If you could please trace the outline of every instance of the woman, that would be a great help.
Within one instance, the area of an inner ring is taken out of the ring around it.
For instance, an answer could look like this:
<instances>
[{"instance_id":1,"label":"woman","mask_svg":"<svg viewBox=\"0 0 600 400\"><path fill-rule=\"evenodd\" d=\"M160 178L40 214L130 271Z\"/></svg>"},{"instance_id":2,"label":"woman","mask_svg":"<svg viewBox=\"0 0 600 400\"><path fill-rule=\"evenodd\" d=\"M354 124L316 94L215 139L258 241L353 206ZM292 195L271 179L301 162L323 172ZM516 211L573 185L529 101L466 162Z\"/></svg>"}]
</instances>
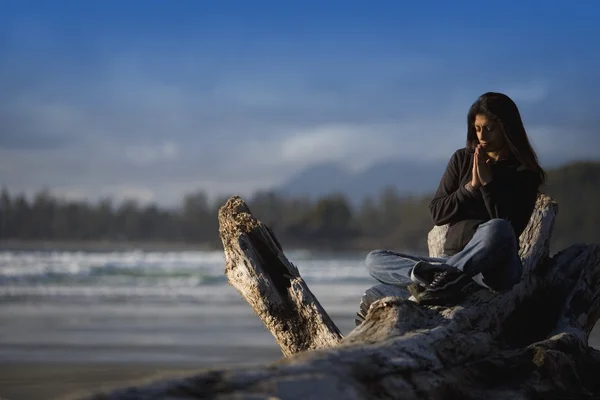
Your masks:
<instances>
[{"instance_id":1,"label":"woman","mask_svg":"<svg viewBox=\"0 0 600 400\"><path fill-rule=\"evenodd\" d=\"M370 274L378 281L392 285L409 287L420 303L439 303L456 301L463 295L466 288L474 281L482 287L496 291L508 290L521 279L522 266L519 254L518 238L527 225L534 208L540 185L545 182L546 176L529 141L517 105L507 96L500 93L488 92L479 97L469 110L467 120L467 145L453 154L429 207L432 219L435 225L449 224L443 256L439 258L417 257L386 250L375 250L368 254L366 262Z\"/></svg>"}]
</instances>

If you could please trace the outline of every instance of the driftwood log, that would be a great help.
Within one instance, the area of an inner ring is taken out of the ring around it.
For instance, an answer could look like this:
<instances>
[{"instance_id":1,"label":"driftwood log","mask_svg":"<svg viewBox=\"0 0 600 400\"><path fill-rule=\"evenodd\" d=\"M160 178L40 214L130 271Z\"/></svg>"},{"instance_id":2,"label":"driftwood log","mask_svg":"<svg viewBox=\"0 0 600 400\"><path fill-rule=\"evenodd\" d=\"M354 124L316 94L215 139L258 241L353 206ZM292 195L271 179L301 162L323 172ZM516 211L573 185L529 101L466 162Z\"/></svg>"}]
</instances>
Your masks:
<instances>
[{"instance_id":1,"label":"driftwood log","mask_svg":"<svg viewBox=\"0 0 600 400\"><path fill-rule=\"evenodd\" d=\"M574 245L550 257L548 246L558 206L547 196L541 195L528 227L520 238L524 272L522 281L504 294L480 289L453 307L421 306L402 295L380 298L370 304L363 321L346 336L342 336L301 277L297 268L288 261L272 232L253 216L239 196L230 198L219 212L220 231L226 256L226 273L231 283L249 303L273 335L285 357L276 362L252 367L210 370L195 376L121 389L91 397L98 399L480 399L511 399L600 398L600 352L588 346L588 337L600 314L600 248L595 245ZM435 254L443 244L444 227L437 227L429 235L430 253Z\"/></svg>"}]
</instances>

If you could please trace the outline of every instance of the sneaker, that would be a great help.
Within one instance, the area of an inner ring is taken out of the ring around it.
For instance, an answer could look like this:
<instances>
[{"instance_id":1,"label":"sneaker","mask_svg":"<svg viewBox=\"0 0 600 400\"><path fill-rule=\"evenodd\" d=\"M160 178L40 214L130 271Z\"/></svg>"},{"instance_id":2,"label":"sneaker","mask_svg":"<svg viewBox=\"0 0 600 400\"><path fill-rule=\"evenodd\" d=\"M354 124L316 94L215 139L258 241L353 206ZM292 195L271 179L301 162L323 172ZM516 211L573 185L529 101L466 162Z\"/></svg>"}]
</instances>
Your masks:
<instances>
[{"instance_id":1,"label":"sneaker","mask_svg":"<svg viewBox=\"0 0 600 400\"><path fill-rule=\"evenodd\" d=\"M442 305L446 306L451 305L455 305L464 299L469 295L479 290L484 288L473 281L462 280L463 285L459 287L456 285L445 290L440 290L436 291L427 289L422 292L416 297L416 301L418 304L429 305Z\"/></svg>"},{"instance_id":2,"label":"sneaker","mask_svg":"<svg viewBox=\"0 0 600 400\"><path fill-rule=\"evenodd\" d=\"M484 288L473 280L467 275L458 270L454 271L450 270L437 274L432 283L428 288L421 293L417 299L417 303L428 305L454 305L473 293Z\"/></svg>"},{"instance_id":3,"label":"sneaker","mask_svg":"<svg viewBox=\"0 0 600 400\"><path fill-rule=\"evenodd\" d=\"M360 325L364 321L371 306L375 301L385 297L393 297L406 298L410 296L406 289L407 288L386 284L381 283L367 289L361 299L358 313L356 314L355 321L356 326Z\"/></svg>"},{"instance_id":4,"label":"sneaker","mask_svg":"<svg viewBox=\"0 0 600 400\"><path fill-rule=\"evenodd\" d=\"M468 283L472 281L470 277L457 268L449 267L445 270L434 274L433 279L427 288L427 289L431 291L450 290L460 290Z\"/></svg>"},{"instance_id":5,"label":"sneaker","mask_svg":"<svg viewBox=\"0 0 600 400\"><path fill-rule=\"evenodd\" d=\"M418 261L414 266L411 271L410 277L413 282L418 283L426 287L426 288L430 286L435 279L437 275L446 271L451 270L456 268L449 266L445 264L434 264L423 261Z\"/></svg>"},{"instance_id":6,"label":"sneaker","mask_svg":"<svg viewBox=\"0 0 600 400\"><path fill-rule=\"evenodd\" d=\"M458 304L462 300L466 297L461 291L444 290L446 291L436 291L424 290L416 299L416 303L423 305L431 305L446 306Z\"/></svg>"}]
</instances>

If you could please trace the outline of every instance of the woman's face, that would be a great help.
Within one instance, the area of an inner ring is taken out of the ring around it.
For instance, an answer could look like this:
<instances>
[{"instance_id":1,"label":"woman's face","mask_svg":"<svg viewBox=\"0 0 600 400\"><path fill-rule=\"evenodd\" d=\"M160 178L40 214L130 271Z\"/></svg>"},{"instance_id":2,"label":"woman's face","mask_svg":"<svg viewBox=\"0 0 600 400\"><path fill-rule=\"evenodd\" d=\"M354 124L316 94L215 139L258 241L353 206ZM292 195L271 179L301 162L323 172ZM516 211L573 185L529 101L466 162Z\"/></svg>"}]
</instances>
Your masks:
<instances>
[{"instance_id":1,"label":"woman's face","mask_svg":"<svg viewBox=\"0 0 600 400\"><path fill-rule=\"evenodd\" d=\"M477 114L474 122L474 126L479 143L486 152L495 152L503 150L505 146L505 138L501 126L488 119L485 115Z\"/></svg>"}]
</instances>

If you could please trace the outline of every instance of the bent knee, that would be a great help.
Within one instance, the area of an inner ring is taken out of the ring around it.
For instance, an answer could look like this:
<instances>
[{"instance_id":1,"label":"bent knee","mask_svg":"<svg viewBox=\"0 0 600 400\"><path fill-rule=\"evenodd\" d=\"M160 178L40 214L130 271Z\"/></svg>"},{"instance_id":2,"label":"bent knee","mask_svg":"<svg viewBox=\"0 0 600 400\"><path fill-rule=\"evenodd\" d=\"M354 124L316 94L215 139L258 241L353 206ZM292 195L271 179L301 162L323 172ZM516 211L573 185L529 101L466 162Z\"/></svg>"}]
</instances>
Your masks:
<instances>
[{"instance_id":1,"label":"bent knee","mask_svg":"<svg viewBox=\"0 0 600 400\"><path fill-rule=\"evenodd\" d=\"M384 256L388 254L388 251L383 249L378 249L372 251L368 253L365 260L367 267L368 268L374 265L377 265L379 260Z\"/></svg>"},{"instance_id":2,"label":"bent knee","mask_svg":"<svg viewBox=\"0 0 600 400\"><path fill-rule=\"evenodd\" d=\"M514 237L515 233L513 228L511 224L507 220L499 218L495 218L490 220L486 223L491 234L495 237Z\"/></svg>"},{"instance_id":3,"label":"bent knee","mask_svg":"<svg viewBox=\"0 0 600 400\"><path fill-rule=\"evenodd\" d=\"M512 225L505 219L496 218L490 220L485 223L485 231L483 240L486 246L495 247L499 246L502 247L517 245L517 239Z\"/></svg>"}]
</instances>

